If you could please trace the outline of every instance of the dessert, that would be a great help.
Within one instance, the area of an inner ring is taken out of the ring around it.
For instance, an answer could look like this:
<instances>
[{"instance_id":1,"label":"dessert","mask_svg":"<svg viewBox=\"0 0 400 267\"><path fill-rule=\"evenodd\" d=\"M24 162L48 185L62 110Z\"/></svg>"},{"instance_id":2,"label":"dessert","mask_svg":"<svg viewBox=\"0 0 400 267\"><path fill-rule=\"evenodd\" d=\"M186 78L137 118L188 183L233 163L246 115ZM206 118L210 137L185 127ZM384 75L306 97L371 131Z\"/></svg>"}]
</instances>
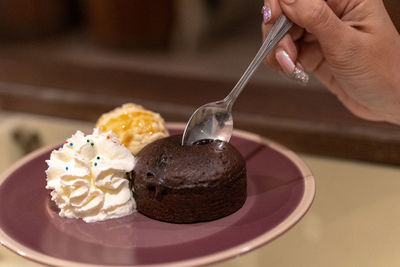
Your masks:
<instances>
[{"instance_id":1,"label":"dessert","mask_svg":"<svg viewBox=\"0 0 400 267\"><path fill-rule=\"evenodd\" d=\"M154 219L177 223L188 223L211 220L226 216L240 209L246 200L246 171L245 162L242 156L233 146L228 143L216 140L203 140L191 146L181 146L182 135L177 135L164 138L156 141L143 148L137 155L137 162L132 174L133 182L133 189L138 211Z\"/></svg>"},{"instance_id":2,"label":"dessert","mask_svg":"<svg viewBox=\"0 0 400 267\"><path fill-rule=\"evenodd\" d=\"M118 137L111 132L103 133L94 128L93 134L85 136L82 132L78 131L70 138L68 139L62 147L52 152L49 160L47 160L48 167L46 171L47 179L47 184L46 188L51 190L51 198L56 204L60 210L59 215L63 217L72 218L80 218L87 222L101 221L108 219L121 217L132 213L136 209L136 204L131 191L127 177L127 173L131 172L135 164L135 159L131 152L119 142Z\"/></svg>"},{"instance_id":3,"label":"dessert","mask_svg":"<svg viewBox=\"0 0 400 267\"><path fill-rule=\"evenodd\" d=\"M129 215L137 209L146 216L159 220L176 223L190 223L217 219L233 213L242 207L246 199L246 168L244 159L236 149L228 143L216 140L203 140L191 146L181 146L182 135L168 137L164 121L159 114L154 113L134 104L126 104L100 116L92 135L86 135L78 131L60 148L53 151L47 161L48 167L46 171L47 183L46 188L51 190L51 199L56 203L61 217L80 218L87 222L95 222Z\"/></svg>"},{"instance_id":4,"label":"dessert","mask_svg":"<svg viewBox=\"0 0 400 267\"><path fill-rule=\"evenodd\" d=\"M125 145L135 155L146 145L158 139L168 136L167 130L165 126L165 122L159 114L149 111L138 105L132 104L124 104L124 105L102 115L97 122L96 127L105 132L112 130L118 137L121 143Z\"/></svg>"}]
</instances>

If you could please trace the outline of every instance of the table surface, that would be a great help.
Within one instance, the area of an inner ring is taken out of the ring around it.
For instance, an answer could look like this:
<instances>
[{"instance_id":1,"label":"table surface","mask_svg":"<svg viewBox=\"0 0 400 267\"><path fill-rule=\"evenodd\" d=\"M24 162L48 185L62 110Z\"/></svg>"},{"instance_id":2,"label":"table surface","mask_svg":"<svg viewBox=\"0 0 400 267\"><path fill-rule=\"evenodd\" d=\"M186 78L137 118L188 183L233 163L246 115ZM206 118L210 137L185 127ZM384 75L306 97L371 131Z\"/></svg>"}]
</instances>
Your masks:
<instances>
[{"instance_id":1,"label":"table surface","mask_svg":"<svg viewBox=\"0 0 400 267\"><path fill-rule=\"evenodd\" d=\"M314 202L310 210L298 224L281 237L262 247L237 258L213 265L215 267L256 266L398 266L400 262L400 213L400 196L399 192L400 184L400 167L375 164L300 154L301 158L307 163L315 176L317 192ZM6 130L8 125L15 125L15 120L29 127L38 127L46 130L48 136L53 136L45 142L52 142L58 138L63 138L51 135L52 131L67 135L78 129L89 128L93 126L87 123L51 119L24 115L6 114L4 112L0 114L0 121ZM7 266L41 266L0 247L0 267ZM64 127L67 131L62 131L59 127Z\"/></svg>"}]
</instances>

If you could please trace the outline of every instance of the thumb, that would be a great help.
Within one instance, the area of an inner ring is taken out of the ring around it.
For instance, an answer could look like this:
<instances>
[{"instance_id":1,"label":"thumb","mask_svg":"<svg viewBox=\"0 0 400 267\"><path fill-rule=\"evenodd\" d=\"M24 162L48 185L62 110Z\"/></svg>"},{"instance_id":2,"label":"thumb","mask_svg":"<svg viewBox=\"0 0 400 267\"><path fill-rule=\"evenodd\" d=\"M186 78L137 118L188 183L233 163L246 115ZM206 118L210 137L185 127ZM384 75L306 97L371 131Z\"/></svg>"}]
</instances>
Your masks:
<instances>
[{"instance_id":1,"label":"thumb","mask_svg":"<svg viewBox=\"0 0 400 267\"><path fill-rule=\"evenodd\" d=\"M339 19L325 1L321 0L280 0L280 4L283 11L293 22L301 27L306 29L306 31L314 35L321 45L322 49L334 49L338 47L337 44L344 40L345 35L346 37L345 31L347 28L345 24Z\"/></svg>"}]
</instances>

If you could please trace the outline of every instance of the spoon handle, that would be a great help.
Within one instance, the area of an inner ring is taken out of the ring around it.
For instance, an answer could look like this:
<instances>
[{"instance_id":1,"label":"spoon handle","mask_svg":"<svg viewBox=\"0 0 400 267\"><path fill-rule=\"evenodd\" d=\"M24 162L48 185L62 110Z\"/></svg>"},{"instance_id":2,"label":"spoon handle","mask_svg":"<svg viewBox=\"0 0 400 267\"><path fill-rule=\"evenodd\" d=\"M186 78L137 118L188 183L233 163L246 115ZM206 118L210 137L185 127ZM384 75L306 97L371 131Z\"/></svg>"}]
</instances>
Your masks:
<instances>
[{"instance_id":1,"label":"spoon handle","mask_svg":"<svg viewBox=\"0 0 400 267\"><path fill-rule=\"evenodd\" d=\"M228 105L228 110L231 111L233 104L246 85L252 75L266 56L273 48L283 37L287 32L293 25L293 24L283 13L275 23L272 28L266 39L257 53L255 57L250 64L238 82L229 94L224 100Z\"/></svg>"}]
</instances>

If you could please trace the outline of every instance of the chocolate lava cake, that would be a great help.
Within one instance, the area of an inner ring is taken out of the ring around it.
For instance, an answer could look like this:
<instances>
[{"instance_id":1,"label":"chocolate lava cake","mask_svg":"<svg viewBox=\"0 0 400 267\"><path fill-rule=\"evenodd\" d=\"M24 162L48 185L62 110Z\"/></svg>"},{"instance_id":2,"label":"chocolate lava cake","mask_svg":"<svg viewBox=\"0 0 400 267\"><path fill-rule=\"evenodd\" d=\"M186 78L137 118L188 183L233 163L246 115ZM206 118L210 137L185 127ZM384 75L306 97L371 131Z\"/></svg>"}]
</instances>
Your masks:
<instances>
[{"instance_id":1,"label":"chocolate lava cake","mask_svg":"<svg viewBox=\"0 0 400 267\"><path fill-rule=\"evenodd\" d=\"M189 223L213 220L233 213L242 207L246 199L246 172L245 161L239 152L229 143L220 141L206 140L201 141L191 146L181 146L182 135L175 135L158 140L144 147L137 155L137 162L133 172L133 189L138 211L149 217L159 220L176 223Z\"/></svg>"}]
</instances>

